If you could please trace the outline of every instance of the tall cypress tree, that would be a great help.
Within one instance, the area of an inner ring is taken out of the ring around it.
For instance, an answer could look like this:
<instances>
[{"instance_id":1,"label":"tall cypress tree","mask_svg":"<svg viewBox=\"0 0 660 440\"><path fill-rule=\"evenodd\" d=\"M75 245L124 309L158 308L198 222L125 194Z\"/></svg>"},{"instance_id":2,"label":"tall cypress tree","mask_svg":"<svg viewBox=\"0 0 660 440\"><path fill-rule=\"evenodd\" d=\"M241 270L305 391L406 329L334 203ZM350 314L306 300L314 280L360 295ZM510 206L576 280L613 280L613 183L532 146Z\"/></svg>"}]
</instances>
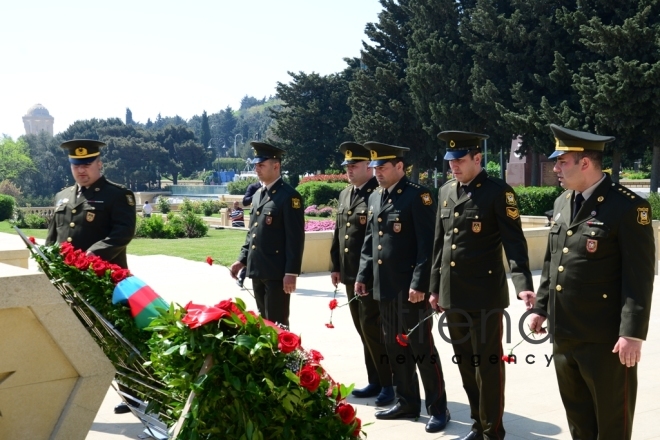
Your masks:
<instances>
[{"instance_id":1,"label":"tall cypress tree","mask_svg":"<svg viewBox=\"0 0 660 440\"><path fill-rule=\"evenodd\" d=\"M209 119L206 111L204 109L201 119L201 129L200 142L204 148L208 148L210 145L210 141L212 137L209 124Z\"/></svg>"}]
</instances>

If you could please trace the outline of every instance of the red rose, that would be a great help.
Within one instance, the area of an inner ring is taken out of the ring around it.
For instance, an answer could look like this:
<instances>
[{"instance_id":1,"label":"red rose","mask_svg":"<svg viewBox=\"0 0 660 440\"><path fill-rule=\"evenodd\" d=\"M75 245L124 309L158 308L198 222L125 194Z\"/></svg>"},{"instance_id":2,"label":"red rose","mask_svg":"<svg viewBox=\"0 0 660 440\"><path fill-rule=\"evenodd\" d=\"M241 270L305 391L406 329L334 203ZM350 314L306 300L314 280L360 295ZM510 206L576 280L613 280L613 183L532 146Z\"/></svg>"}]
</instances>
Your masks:
<instances>
[{"instance_id":1,"label":"red rose","mask_svg":"<svg viewBox=\"0 0 660 440\"><path fill-rule=\"evenodd\" d=\"M325 325L326 327L332 329L336 327L330 322L331 323L326 323Z\"/></svg>"},{"instance_id":2,"label":"red rose","mask_svg":"<svg viewBox=\"0 0 660 440\"><path fill-rule=\"evenodd\" d=\"M61 244L60 253L60 254L64 255L73 252L74 249L70 242L64 242Z\"/></svg>"},{"instance_id":3,"label":"red rose","mask_svg":"<svg viewBox=\"0 0 660 440\"><path fill-rule=\"evenodd\" d=\"M400 334L396 336L396 342L400 345L404 347L408 346L408 336L404 334Z\"/></svg>"},{"instance_id":4,"label":"red rose","mask_svg":"<svg viewBox=\"0 0 660 440\"><path fill-rule=\"evenodd\" d=\"M356 427L355 428L352 434L355 437L359 437L361 429L361 419L359 418L355 418Z\"/></svg>"},{"instance_id":5,"label":"red rose","mask_svg":"<svg viewBox=\"0 0 660 440\"><path fill-rule=\"evenodd\" d=\"M32 244L36 244L36 241L35 237L31 236L29 236L28 239Z\"/></svg>"},{"instance_id":6,"label":"red rose","mask_svg":"<svg viewBox=\"0 0 660 440\"><path fill-rule=\"evenodd\" d=\"M120 270L122 269L119 265L111 263L107 263L109 264L108 267L111 271Z\"/></svg>"},{"instance_id":7,"label":"red rose","mask_svg":"<svg viewBox=\"0 0 660 440\"><path fill-rule=\"evenodd\" d=\"M311 362L317 364L322 360L324 359L324 358L321 353L315 350L312 349L308 351L311 358Z\"/></svg>"},{"instance_id":8,"label":"red rose","mask_svg":"<svg viewBox=\"0 0 660 440\"><path fill-rule=\"evenodd\" d=\"M75 254L72 252L70 252L65 255L64 262L67 266L74 266L75 263L77 258Z\"/></svg>"},{"instance_id":9,"label":"red rose","mask_svg":"<svg viewBox=\"0 0 660 440\"><path fill-rule=\"evenodd\" d=\"M92 262L92 268L98 277L104 277L108 268L108 263L100 259L96 261Z\"/></svg>"},{"instance_id":10,"label":"red rose","mask_svg":"<svg viewBox=\"0 0 660 440\"><path fill-rule=\"evenodd\" d=\"M128 269L120 269L116 270L112 270L111 274L112 283L117 284L129 276L130 276L130 273Z\"/></svg>"},{"instance_id":11,"label":"red rose","mask_svg":"<svg viewBox=\"0 0 660 440\"><path fill-rule=\"evenodd\" d=\"M306 365L297 373L300 379L300 385L305 388L311 392L315 392L318 388L320 384L321 378L314 367Z\"/></svg>"},{"instance_id":12,"label":"red rose","mask_svg":"<svg viewBox=\"0 0 660 440\"><path fill-rule=\"evenodd\" d=\"M215 261L211 258L213 257L207 256L206 261L209 265L213 265L213 261Z\"/></svg>"},{"instance_id":13,"label":"red rose","mask_svg":"<svg viewBox=\"0 0 660 440\"><path fill-rule=\"evenodd\" d=\"M516 363L516 356L511 354L509 355L503 355L502 358L503 361L509 363L514 362L512 363Z\"/></svg>"},{"instance_id":14,"label":"red rose","mask_svg":"<svg viewBox=\"0 0 660 440\"><path fill-rule=\"evenodd\" d=\"M334 310L338 305L338 301L336 299L332 299L329 304L329 306L330 310Z\"/></svg>"},{"instance_id":15,"label":"red rose","mask_svg":"<svg viewBox=\"0 0 660 440\"><path fill-rule=\"evenodd\" d=\"M79 270L84 271L88 269L90 265L90 263L88 259L85 255L79 255L76 259L74 263L74 266L79 269Z\"/></svg>"},{"instance_id":16,"label":"red rose","mask_svg":"<svg viewBox=\"0 0 660 440\"><path fill-rule=\"evenodd\" d=\"M355 409L349 404L344 404L342 403L337 406L336 412L340 417L343 423L350 424L355 418Z\"/></svg>"},{"instance_id":17,"label":"red rose","mask_svg":"<svg viewBox=\"0 0 660 440\"><path fill-rule=\"evenodd\" d=\"M296 335L287 331L283 331L278 334L278 348L284 353L289 353L295 350L300 344L300 338Z\"/></svg>"}]
</instances>

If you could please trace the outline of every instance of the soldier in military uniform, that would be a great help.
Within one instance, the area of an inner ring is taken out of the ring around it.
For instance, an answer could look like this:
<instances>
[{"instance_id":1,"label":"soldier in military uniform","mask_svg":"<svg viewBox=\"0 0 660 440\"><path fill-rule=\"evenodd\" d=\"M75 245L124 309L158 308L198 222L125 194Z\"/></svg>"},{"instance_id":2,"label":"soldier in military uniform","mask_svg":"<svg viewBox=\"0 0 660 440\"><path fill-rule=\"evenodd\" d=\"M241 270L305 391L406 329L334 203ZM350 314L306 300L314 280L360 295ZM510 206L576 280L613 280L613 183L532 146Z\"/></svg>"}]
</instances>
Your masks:
<instances>
[{"instance_id":1,"label":"soldier in military uniform","mask_svg":"<svg viewBox=\"0 0 660 440\"><path fill-rule=\"evenodd\" d=\"M341 192L339 196L335 230L330 254L332 263L331 280L335 287L341 282L345 284L351 315L363 345L365 361L369 384L365 387L353 390L352 394L360 398L377 397L375 403L380 406L391 404L395 397L392 382L392 374L383 340L379 307L378 302L370 295L355 300L354 285L359 266L361 250L367 225L367 201L374 189L378 187L378 183L369 164L371 153L361 145L353 142L345 142L339 147L345 158L342 165L346 166L347 174L350 185Z\"/></svg>"},{"instance_id":2,"label":"soldier in military uniform","mask_svg":"<svg viewBox=\"0 0 660 440\"><path fill-rule=\"evenodd\" d=\"M61 191L56 196L56 204L54 214L50 223L46 240L47 245L65 242L71 243L75 248L87 251L87 255L95 255L127 269L126 248L134 236L136 221L135 199L133 193L123 186L108 180L102 175L102 164L99 150L107 144L98 141L82 139L65 142L59 146L67 151L72 173L76 184ZM114 413L123 414L131 411L125 403L121 403L114 408ZM130 394L130 391L120 384L120 390Z\"/></svg>"},{"instance_id":3,"label":"soldier in military uniform","mask_svg":"<svg viewBox=\"0 0 660 440\"><path fill-rule=\"evenodd\" d=\"M630 190L612 181L609 175L601 172L604 144L613 141L613 137L596 135L550 125L556 140L555 152L549 158L556 158L554 169L565 192L554 203L554 222L551 226L536 306L529 326L538 333L545 333L541 326L548 316L549 331L554 335L553 346L554 362L561 396L566 412L571 434L574 439L631 439L637 387L637 364L640 360L642 344L647 335L654 277L655 251L650 204Z\"/></svg>"},{"instance_id":4,"label":"soldier in military uniform","mask_svg":"<svg viewBox=\"0 0 660 440\"><path fill-rule=\"evenodd\" d=\"M363 146L368 149L380 188L369 197L368 206L367 229L361 253L360 264L355 286L355 293L362 296L368 295L367 285L373 282L373 295L379 305L386 347L394 377L398 402L390 408L375 413L377 419L415 418L419 416L421 403L417 373L418 368L424 386L427 410L431 416L426 426L426 432L438 432L444 429L450 418L442 369L439 356L433 341L431 321L424 321L408 339L398 344L396 337L406 333L432 312L426 297L429 287L432 251L432 237L435 219L434 201L428 189L406 179L403 157L408 148L388 145L375 142L367 142Z\"/></svg>"},{"instance_id":5,"label":"soldier in military uniform","mask_svg":"<svg viewBox=\"0 0 660 440\"><path fill-rule=\"evenodd\" d=\"M456 131L444 131L437 136L449 145L444 159L449 161L454 178L441 187L439 194L431 277L431 297L429 301L433 308L445 311L450 336L464 387L467 394L474 423L471 430L463 439L501 439L506 434L502 424L504 405L505 369L502 361L502 321L504 309L509 305L509 294L502 252L503 247L511 269L511 277L519 297L531 308L534 296L532 277L529 267L527 246L513 189L502 180L490 177L482 167L482 147L487 135Z\"/></svg>"},{"instance_id":6,"label":"soldier in military uniform","mask_svg":"<svg viewBox=\"0 0 660 440\"><path fill-rule=\"evenodd\" d=\"M251 278L259 313L267 319L289 327L290 294L295 291L297 278L301 271L304 242L304 214L302 198L296 190L281 179L281 160L284 150L263 142L250 142L255 151L253 162L262 188L254 194L250 220L250 224L245 243L236 262L231 265L232 276L236 279L240 270L247 265L247 276Z\"/></svg>"},{"instance_id":7,"label":"soldier in military uniform","mask_svg":"<svg viewBox=\"0 0 660 440\"><path fill-rule=\"evenodd\" d=\"M100 148L107 144L93 140L72 140L61 144L61 148L67 150L73 176L76 184L61 191L56 196L56 204L53 218L49 225L46 245L68 242L78 249L86 250L88 254L97 256L127 269L126 248L134 236L136 221L135 199L133 193L122 185L107 180L102 174L102 163L100 157Z\"/></svg>"}]
</instances>

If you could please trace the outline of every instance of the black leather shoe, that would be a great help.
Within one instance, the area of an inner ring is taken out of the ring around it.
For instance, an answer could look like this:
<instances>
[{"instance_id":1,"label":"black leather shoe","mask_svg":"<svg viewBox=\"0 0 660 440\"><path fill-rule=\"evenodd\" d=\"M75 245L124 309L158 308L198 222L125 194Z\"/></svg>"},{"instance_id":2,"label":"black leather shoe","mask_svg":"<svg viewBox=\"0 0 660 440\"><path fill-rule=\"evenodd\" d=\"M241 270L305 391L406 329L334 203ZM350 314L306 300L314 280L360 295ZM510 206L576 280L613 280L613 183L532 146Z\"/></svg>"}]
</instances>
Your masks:
<instances>
[{"instance_id":1,"label":"black leather shoe","mask_svg":"<svg viewBox=\"0 0 660 440\"><path fill-rule=\"evenodd\" d=\"M402 418L419 418L419 410L415 410L410 408L406 408L402 407L398 402L397 404L386 410L375 412L375 418L383 420L390 420Z\"/></svg>"},{"instance_id":2,"label":"black leather shoe","mask_svg":"<svg viewBox=\"0 0 660 440\"><path fill-rule=\"evenodd\" d=\"M378 385L369 383L366 387L359 389L355 389L352 391L352 395L359 398L366 398L378 396L381 391L381 387Z\"/></svg>"},{"instance_id":3,"label":"black leather shoe","mask_svg":"<svg viewBox=\"0 0 660 440\"><path fill-rule=\"evenodd\" d=\"M435 433L443 430L451 419L449 410L447 409L444 414L440 416L432 415L429 421L426 425L425 430L430 433Z\"/></svg>"},{"instance_id":4,"label":"black leather shoe","mask_svg":"<svg viewBox=\"0 0 660 440\"><path fill-rule=\"evenodd\" d=\"M122 402L123 403L121 403L114 407L114 413L117 414L123 414L131 412L127 404Z\"/></svg>"},{"instance_id":5,"label":"black leather shoe","mask_svg":"<svg viewBox=\"0 0 660 440\"><path fill-rule=\"evenodd\" d=\"M470 431L468 434L460 439L458 440L483 440L483 436L480 434L474 431Z\"/></svg>"},{"instance_id":6,"label":"black leather shoe","mask_svg":"<svg viewBox=\"0 0 660 440\"><path fill-rule=\"evenodd\" d=\"M374 402L378 406L385 406L393 403L395 399L395 394L393 386L386 386L382 387L380 393Z\"/></svg>"}]
</instances>

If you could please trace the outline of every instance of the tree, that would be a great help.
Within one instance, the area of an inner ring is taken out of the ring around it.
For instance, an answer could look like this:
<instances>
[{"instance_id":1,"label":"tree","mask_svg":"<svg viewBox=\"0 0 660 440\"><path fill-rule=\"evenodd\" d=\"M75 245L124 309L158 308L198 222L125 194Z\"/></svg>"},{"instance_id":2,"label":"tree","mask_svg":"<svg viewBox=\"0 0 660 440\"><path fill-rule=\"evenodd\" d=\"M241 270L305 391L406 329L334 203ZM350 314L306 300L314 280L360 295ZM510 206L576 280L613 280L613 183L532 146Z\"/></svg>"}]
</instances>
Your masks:
<instances>
[{"instance_id":1,"label":"tree","mask_svg":"<svg viewBox=\"0 0 660 440\"><path fill-rule=\"evenodd\" d=\"M98 129L110 126L121 126L126 125L118 118L111 118L104 120L99 120L94 118L87 120L79 120L70 125L67 129L56 136L60 143L75 139L86 139L99 140L100 138L97 132Z\"/></svg>"},{"instance_id":2,"label":"tree","mask_svg":"<svg viewBox=\"0 0 660 440\"><path fill-rule=\"evenodd\" d=\"M27 144L21 137L15 142L9 136L4 135L0 142L0 181L9 180L14 181L24 173L31 171L36 171L33 162L29 155Z\"/></svg>"},{"instance_id":3,"label":"tree","mask_svg":"<svg viewBox=\"0 0 660 440\"><path fill-rule=\"evenodd\" d=\"M52 204L52 198L58 191L72 183L72 178L66 151L59 147L60 141L43 131L35 135L27 135L22 137L26 144L28 153L34 165L34 169L21 173L16 182L20 187L28 200L41 197L42 201L36 203L44 203L43 199L48 199L48 205Z\"/></svg>"},{"instance_id":4,"label":"tree","mask_svg":"<svg viewBox=\"0 0 660 440\"><path fill-rule=\"evenodd\" d=\"M365 32L372 44L364 43L360 59L347 60L350 69L354 69L348 102L352 115L347 130L357 142L375 141L407 147L411 149L406 159L413 165L413 180L417 180L417 173L420 166L429 164L434 158L436 142L435 137L424 131L413 106L411 93L406 78L409 38L411 34L409 0L379 0L385 10L379 13L379 23L367 23Z\"/></svg>"},{"instance_id":5,"label":"tree","mask_svg":"<svg viewBox=\"0 0 660 440\"><path fill-rule=\"evenodd\" d=\"M172 182L176 185L178 180L178 174L183 171L189 175L191 172L202 168L208 159L206 151L201 145L195 142L195 137L194 132L183 125L168 125L162 130L156 131L156 140L168 153L168 159L160 170L161 175L171 175Z\"/></svg>"},{"instance_id":6,"label":"tree","mask_svg":"<svg viewBox=\"0 0 660 440\"><path fill-rule=\"evenodd\" d=\"M227 108L220 112L218 120L219 129L218 142L218 148L229 148L230 145L233 145L234 137L234 132L237 122L236 118L231 107L227 105Z\"/></svg>"},{"instance_id":7,"label":"tree","mask_svg":"<svg viewBox=\"0 0 660 440\"><path fill-rule=\"evenodd\" d=\"M132 113L130 109L130 108L127 107L126 110L126 114L125 121L126 125L134 125L135 123L133 120Z\"/></svg>"},{"instance_id":8,"label":"tree","mask_svg":"<svg viewBox=\"0 0 660 440\"><path fill-rule=\"evenodd\" d=\"M582 107L590 122L597 132L616 135L620 146L631 149L642 134L651 143L653 153L650 192L657 192L660 182L660 0L642 0L637 2L624 2L604 1L593 4L589 1L578 1L579 7L571 17L573 21L580 23L580 41L599 59L584 64L574 78L576 87L580 94Z\"/></svg>"},{"instance_id":9,"label":"tree","mask_svg":"<svg viewBox=\"0 0 660 440\"><path fill-rule=\"evenodd\" d=\"M278 96L283 102L281 110L271 110L271 114L276 124L273 129L273 140L269 139L269 142L279 141L286 151L284 158L284 169L289 171L292 183L297 184L300 174L325 170L333 161L339 145L344 141L349 140L345 132L350 116L350 109L346 103L349 93L348 82L344 73L322 76L316 73L307 74L302 72L296 74L289 71L292 81L288 84L278 83L276 88Z\"/></svg>"},{"instance_id":10,"label":"tree","mask_svg":"<svg viewBox=\"0 0 660 440\"><path fill-rule=\"evenodd\" d=\"M203 147L210 146L211 134L210 130L209 121L206 111L203 112L201 119L201 128L200 141Z\"/></svg>"}]
</instances>

